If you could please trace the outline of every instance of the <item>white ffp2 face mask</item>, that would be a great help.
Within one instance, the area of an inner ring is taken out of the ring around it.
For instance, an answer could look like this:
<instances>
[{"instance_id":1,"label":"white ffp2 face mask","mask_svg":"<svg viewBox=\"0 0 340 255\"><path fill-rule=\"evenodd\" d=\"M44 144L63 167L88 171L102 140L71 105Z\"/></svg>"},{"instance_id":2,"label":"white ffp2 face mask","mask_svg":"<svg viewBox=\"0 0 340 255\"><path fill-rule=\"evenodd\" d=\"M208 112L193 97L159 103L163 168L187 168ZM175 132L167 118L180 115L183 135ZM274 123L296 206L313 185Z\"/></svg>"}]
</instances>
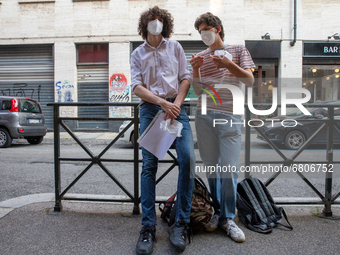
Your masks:
<instances>
[{"instance_id":1,"label":"white ffp2 face mask","mask_svg":"<svg viewBox=\"0 0 340 255\"><path fill-rule=\"evenodd\" d=\"M163 27L163 23L161 22L157 19L154 20L148 23L147 30L153 35L159 35L162 31Z\"/></svg>"},{"instance_id":2,"label":"white ffp2 face mask","mask_svg":"<svg viewBox=\"0 0 340 255\"><path fill-rule=\"evenodd\" d=\"M201 38L204 43L208 46L212 45L215 41L215 38L216 34L212 31L212 29L208 31L201 31Z\"/></svg>"}]
</instances>

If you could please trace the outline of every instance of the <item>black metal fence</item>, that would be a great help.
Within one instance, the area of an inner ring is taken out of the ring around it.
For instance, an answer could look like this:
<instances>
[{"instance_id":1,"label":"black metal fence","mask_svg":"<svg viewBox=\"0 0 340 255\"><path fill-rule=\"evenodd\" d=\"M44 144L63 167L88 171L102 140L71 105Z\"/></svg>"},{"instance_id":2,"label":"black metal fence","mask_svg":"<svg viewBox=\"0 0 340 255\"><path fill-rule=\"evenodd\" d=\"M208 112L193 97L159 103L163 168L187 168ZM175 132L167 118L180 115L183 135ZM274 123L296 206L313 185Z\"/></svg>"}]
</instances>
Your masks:
<instances>
[{"instance_id":1,"label":"black metal fence","mask_svg":"<svg viewBox=\"0 0 340 255\"><path fill-rule=\"evenodd\" d=\"M313 119L314 122L322 122L320 126L299 149L296 150L291 157L286 157L281 151L276 144L273 143L265 134L262 129L258 127L254 127L255 129L264 139L277 153L283 160L273 161L268 160L262 161L251 161L250 138L250 125L246 125L245 148L245 165L249 166L253 164L279 164L286 166L309 164L323 164L327 165L327 172L325 172L325 190L324 195L309 181L301 171L296 171L296 174L321 198L320 204L324 204L324 212L325 216L332 216L331 205L337 203L336 199L340 196L340 192L333 195L333 171L330 170L334 164L339 164L340 161L335 161L333 157L334 145L334 134L335 128L339 133L340 131L339 123L336 122L334 112L334 108L340 108L340 105L330 104L313 104L313 107L318 107L327 108L328 112L326 119ZM312 142L324 129L327 129L327 143L325 153L325 160L316 162L296 160L297 158ZM281 170L280 172L275 173L264 183L268 187L282 172ZM281 201L282 204L308 204L311 202L301 201ZM246 119L247 124L250 119L251 114L248 107L245 107ZM298 122L311 122L307 119L299 119ZM246 178L250 176L250 173L246 173Z\"/></svg>"},{"instance_id":2,"label":"black metal fence","mask_svg":"<svg viewBox=\"0 0 340 255\"><path fill-rule=\"evenodd\" d=\"M139 134L139 104L135 103L49 103L48 106L53 106L54 112L54 161L55 183L55 204L54 211L62 211L62 200L72 200L106 202L130 202L134 204L133 213L140 214L139 205L140 201L139 190L139 164L141 161L139 158L139 146L137 142L138 135L134 135L133 158L129 159L112 159L104 158L105 154L109 149L124 133L129 127L133 125L135 130L134 134ZM326 160L316 163L331 165L340 163L340 161L333 160L334 138L334 128L340 132L340 128L334 119L334 111L335 107L339 108L340 105L320 104L315 106L328 108L328 119L316 120L323 123L319 129L289 158L284 155L280 150L263 132L260 128L254 127L257 131L280 156L283 159L279 161L251 161L250 135L251 133L250 126L246 125L245 142L245 165L249 166L253 164L281 164L285 166L289 166L293 164L309 164L309 161L298 161L297 158L306 147L311 143L313 139L325 129L328 129L326 156ZM86 145L81 142L65 123L66 120L89 121L123 121L130 120L131 122L104 148L100 154L94 155ZM130 198L126 199L114 199L64 196L82 177L91 167L96 164L120 187L120 189ZM74 107L81 106L112 106L133 107L134 116L130 118L99 118L93 117L89 118L69 117L60 117L60 108L62 106L70 106ZM320 202L293 201L281 201L280 204L324 204L324 214L327 216L332 216L331 205L338 203L336 199L340 196L340 192L334 195L332 191L333 175L329 168L325 174L325 190L324 195L299 171L296 172L313 190L321 198ZM133 194L106 168L103 162L134 162L134 173L133 171L134 185ZM89 158L66 158L60 156L60 129L61 127L74 139L89 156ZM62 161L83 161L91 163L63 190L61 190L61 177L60 173ZM173 160L160 160L159 163L171 163L171 166L157 179L156 185L178 164L174 155L169 151L167 152ZM274 173L265 183L266 186L270 185L282 172ZM246 123L250 120L250 112L246 104ZM192 104L186 104L186 106L192 107ZM251 176L246 171L246 177ZM300 123L306 120L299 120Z\"/></svg>"}]
</instances>

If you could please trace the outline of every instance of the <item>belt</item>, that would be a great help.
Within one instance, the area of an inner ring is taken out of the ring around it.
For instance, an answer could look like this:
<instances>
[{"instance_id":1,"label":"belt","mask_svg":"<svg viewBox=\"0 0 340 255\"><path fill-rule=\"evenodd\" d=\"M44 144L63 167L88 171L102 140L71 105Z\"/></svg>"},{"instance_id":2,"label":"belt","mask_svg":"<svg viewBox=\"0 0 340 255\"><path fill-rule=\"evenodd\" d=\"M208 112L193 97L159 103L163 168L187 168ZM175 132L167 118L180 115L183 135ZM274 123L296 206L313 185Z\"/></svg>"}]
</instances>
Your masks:
<instances>
[{"instance_id":1,"label":"belt","mask_svg":"<svg viewBox=\"0 0 340 255\"><path fill-rule=\"evenodd\" d=\"M174 98L168 98L160 97L163 99L169 102L173 103L175 101L176 97ZM143 100L142 101L141 99L140 106L141 106L147 102Z\"/></svg>"},{"instance_id":2,"label":"belt","mask_svg":"<svg viewBox=\"0 0 340 255\"><path fill-rule=\"evenodd\" d=\"M172 103L174 102L176 98L162 98L165 100L169 102L173 102Z\"/></svg>"}]
</instances>

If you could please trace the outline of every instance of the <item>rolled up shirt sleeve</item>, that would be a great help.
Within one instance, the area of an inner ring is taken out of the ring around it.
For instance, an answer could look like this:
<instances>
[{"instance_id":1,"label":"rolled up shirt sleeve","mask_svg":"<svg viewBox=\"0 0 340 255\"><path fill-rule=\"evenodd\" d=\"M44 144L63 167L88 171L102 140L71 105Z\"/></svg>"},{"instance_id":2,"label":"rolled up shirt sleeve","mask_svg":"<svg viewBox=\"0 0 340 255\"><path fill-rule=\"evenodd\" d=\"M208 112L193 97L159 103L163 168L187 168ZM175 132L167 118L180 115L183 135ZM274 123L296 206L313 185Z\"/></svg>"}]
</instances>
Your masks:
<instances>
[{"instance_id":1,"label":"rolled up shirt sleeve","mask_svg":"<svg viewBox=\"0 0 340 255\"><path fill-rule=\"evenodd\" d=\"M139 85L143 85L142 78L142 74L141 65L139 61L138 62L138 57L136 56L136 52L134 52L131 56L131 64L130 69L131 67L131 83L130 85L132 92L136 86Z\"/></svg>"},{"instance_id":2,"label":"rolled up shirt sleeve","mask_svg":"<svg viewBox=\"0 0 340 255\"><path fill-rule=\"evenodd\" d=\"M181 82L185 79L191 82L192 81L192 77L189 71L188 66L187 60L183 49L181 45L178 42L177 44L177 54L179 65L178 78L179 82Z\"/></svg>"}]
</instances>

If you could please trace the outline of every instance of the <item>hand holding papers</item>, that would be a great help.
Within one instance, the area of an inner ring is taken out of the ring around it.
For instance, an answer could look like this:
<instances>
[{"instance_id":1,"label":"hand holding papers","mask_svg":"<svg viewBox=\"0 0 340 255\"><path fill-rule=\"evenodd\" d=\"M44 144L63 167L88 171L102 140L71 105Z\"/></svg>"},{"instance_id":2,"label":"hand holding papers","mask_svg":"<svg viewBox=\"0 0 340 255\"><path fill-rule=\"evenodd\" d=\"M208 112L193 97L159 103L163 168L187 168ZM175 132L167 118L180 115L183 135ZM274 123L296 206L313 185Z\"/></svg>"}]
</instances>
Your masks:
<instances>
[{"instance_id":1,"label":"hand holding papers","mask_svg":"<svg viewBox=\"0 0 340 255\"><path fill-rule=\"evenodd\" d=\"M231 62L232 60L232 56L228 51L224 50L215 50L214 55L219 56L219 58L223 59L224 57L228 58ZM220 68L221 71L226 68Z\"/></svg>"},{"instance_id":2,"label":"hand holding papers","mask_svg":"<svg viewBox=\"0 0 340 255\"><path fill-rule=\"evenodd\" d=\"M182 123L181 123L176 120L174 120L172 125L170 125L170 120L164 121L164 116L165 114L161 109L157 114L153 120L143 133L138 140L139 144L150 152L154 155L159 159L162 159L176 138L176 136L180 136L183 127Z\"/></svg>"}]
</instances>

